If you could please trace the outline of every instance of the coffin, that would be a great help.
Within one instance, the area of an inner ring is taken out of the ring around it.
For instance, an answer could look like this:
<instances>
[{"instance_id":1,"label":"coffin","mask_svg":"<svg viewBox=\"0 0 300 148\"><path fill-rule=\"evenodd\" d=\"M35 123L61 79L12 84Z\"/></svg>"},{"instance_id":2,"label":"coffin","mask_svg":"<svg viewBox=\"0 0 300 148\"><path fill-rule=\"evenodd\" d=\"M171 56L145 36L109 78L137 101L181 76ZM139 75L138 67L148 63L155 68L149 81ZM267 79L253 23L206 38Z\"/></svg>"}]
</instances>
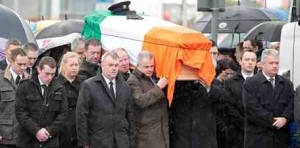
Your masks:
<instances>
[{"instance_id":1,"label":"coffin","mask_svg":"<svg viewBox=\"0 0 300 148\"><path fill-rule=\"evenodd\" d=\"M200 79L209 86L212 81L215 74L214 66L209 52L212 42L201 33L173 23L149 16L141 15L144 19L138 20L127 19L126 16L122 16L112 15L110 11L103 11L97 10L85 16L85 26L81 34L87 38L97 38L101 40L102 46L103 49L109 51L120 47L124 48L128 51L130 58L131 65L136 65L138 53L143 50L151 51L154 55L155 59L155 68L157 76L161 76L168 77L169 82L168 89L168 97L171 103L173 95L175 80L195 80Z\"/></svg>"}]
</instances>

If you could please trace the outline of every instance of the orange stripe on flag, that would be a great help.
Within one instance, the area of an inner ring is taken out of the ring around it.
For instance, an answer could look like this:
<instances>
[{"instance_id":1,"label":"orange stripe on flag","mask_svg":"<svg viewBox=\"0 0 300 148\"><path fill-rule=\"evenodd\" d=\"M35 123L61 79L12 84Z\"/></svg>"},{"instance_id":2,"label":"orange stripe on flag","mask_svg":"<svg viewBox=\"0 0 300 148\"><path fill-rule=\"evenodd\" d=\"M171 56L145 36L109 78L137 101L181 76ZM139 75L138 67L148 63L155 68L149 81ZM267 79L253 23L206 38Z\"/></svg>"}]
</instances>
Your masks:
<instances>
[{"instance_id":1,"label":"orange stripe on flag","mask_svg":"<svg viewBox=\"0 0 300 148\"><path fill-rule=\"evenodd\" d=\"M204 36L199 32L189 29L185 27L155 27L150 30L145 36L142 50L147 50L153 53L155 60L155 70L158 77L162 76L168 78L169 82L168 88L168 92L167 96L169 101L169 105L171 105L172 100L175 86L175 82L181 72L182 66L186 66L191 69L195 71L194 75L198 77L204 82L208 85L210 85L215 75L215 71L212 59L209 53L209 50L212 44L209 39ZM195 79L195 77L190 77L186 79Z\"/></svg>"}]
</instances>

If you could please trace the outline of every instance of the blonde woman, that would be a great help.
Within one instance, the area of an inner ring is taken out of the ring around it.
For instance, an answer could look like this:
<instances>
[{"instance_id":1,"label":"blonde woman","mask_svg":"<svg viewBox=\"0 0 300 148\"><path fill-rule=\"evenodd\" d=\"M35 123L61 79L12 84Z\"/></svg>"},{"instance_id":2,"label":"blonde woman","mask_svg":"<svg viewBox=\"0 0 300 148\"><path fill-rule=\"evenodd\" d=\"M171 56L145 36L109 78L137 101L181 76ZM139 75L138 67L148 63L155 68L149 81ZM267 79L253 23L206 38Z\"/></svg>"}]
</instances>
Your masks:
<instances>
[{"instance_id":1,"label":"blonde woman","mask_svg":"<svg viewBox=\"0 0 300 148\"><path fill-rule=\"evenodd\" d=\"M77 136L76 132L75 113L77 101L79 90L80 85L85 79L84 77L80 76L78 76L79 68L81 61L80 55L74 52L67 52L62 58L59 71L60 73L58 77L59 80L61 84L65 87L66 93L65 95L68 100L68 115L65 123L63 129L60 134L60 148L76 148L77 146L77 140L76 136Z\"/></svg>"}]
</instances>

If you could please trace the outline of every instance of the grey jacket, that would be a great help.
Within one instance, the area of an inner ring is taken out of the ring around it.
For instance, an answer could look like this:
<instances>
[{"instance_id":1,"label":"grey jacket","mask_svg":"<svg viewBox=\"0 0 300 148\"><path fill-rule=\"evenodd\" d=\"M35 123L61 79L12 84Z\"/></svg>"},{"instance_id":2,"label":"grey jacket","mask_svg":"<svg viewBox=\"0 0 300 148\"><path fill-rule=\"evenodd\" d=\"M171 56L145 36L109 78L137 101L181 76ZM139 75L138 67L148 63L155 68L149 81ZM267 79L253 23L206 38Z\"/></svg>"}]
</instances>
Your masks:
<instances>
[{"instance_id":1,"label":"grey jacket","mask_svg":"<svg viewBox=\"0 0 300 148\"><path fill-rule=\"evenodd\" d=\"M17 86L14 81L11 75L9 68L6 68L6 70L0 72L0 136L1 136L0 140L0 144L15 145L16 143L16 130L17 124L15 116L15 95Z\"/></svg>"},{"instance_id":2,"label":"grey jacket","mask_svg":"<svg viewBox=\"0 0 300 148\"><path fill-rule=\"evenodd\" d=\"M169 140L169 136L168 113L168 108L167 99L164 93L157 85L152 82L150 78L145 75L137 69L135 69L129 78L127 82L132 89L135 107L136 116L137 132L137 148L169 148L170 143Z\"/></svg>"}]
</instances>

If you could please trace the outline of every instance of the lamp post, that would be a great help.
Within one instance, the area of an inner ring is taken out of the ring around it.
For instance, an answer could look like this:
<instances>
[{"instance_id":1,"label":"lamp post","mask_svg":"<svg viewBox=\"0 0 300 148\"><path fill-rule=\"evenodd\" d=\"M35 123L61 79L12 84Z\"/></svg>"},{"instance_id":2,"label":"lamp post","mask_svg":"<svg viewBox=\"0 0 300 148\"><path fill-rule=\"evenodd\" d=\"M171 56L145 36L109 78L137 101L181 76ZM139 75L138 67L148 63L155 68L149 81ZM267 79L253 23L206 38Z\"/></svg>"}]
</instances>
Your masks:
<instances>
[{"instance_id":1,"label":"lamp post","mask_svg":"<svg viewBox=\"0 0 300 148\"><path fill-rule=\"evenodd\" d=\"M212 41L213 39L216 43L217 44L218 44L217 37L218 33L218 29L219 19L218 20L219 14L219 9L217 3L218 5L218 0L214 0L213 7L211 8L212 12L212 20L211 25Z\"/></svg>"},{"instance_id":2,"label":"lamp post","mask_svg":"<svg viewBox=\"0 0 300 148\"><path fill-rule=\"evenodd\" d=\"M225 0L198 0L198 11L201 11L212 12L211 29L212 40L213 40L217 43L218 28L219 22L219 12L225 10Z\"/></svg>"},{"instance_id":3,"label":"lamp post","mask_svg":"<svg viewBox=\"0 0 300 148\"><path fill-rule=\"evenodd\" d=\"M182 0L182 17L181 15L182 22L182 26L183 26L187 27L188 23L187 22L187 4L186 0Z\"/></svg>"}]
</instances>

